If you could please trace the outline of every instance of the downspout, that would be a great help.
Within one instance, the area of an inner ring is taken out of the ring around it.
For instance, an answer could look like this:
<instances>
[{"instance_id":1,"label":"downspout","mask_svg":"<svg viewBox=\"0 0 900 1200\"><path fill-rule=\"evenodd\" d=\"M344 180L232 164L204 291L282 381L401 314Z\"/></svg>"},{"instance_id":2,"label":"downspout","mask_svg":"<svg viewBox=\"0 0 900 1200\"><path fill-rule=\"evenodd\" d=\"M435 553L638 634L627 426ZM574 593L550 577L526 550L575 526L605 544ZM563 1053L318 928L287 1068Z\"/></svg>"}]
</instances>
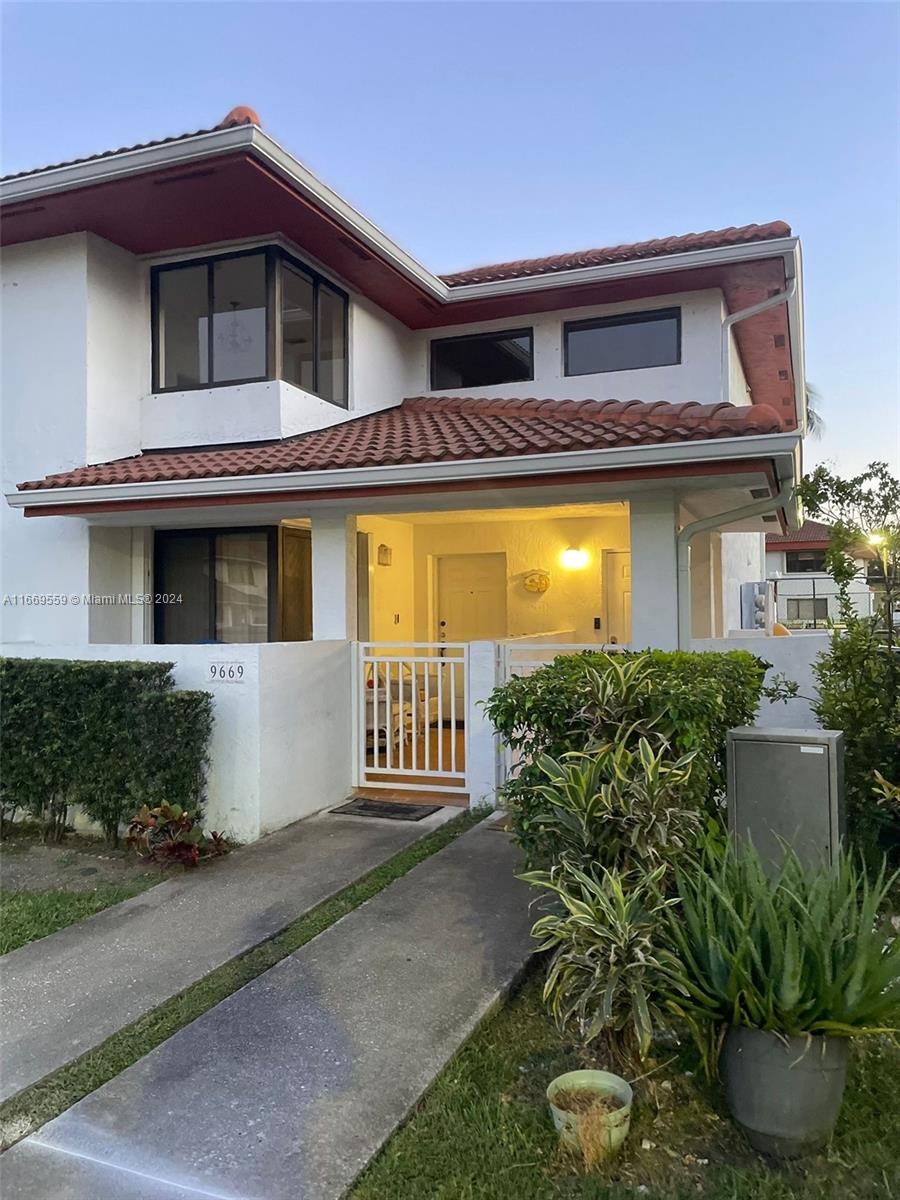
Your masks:
<instances>
[{"instance_id":1,"label":"downspout","mask_svg":"<svg viewBox=\"0 0 900 1200\"><path fill-rule=\"evenodd\" d=\"M730 333L733 326L742 321L788 301L794 297L797 287L796 275L788 279L786 289L752 306L735 312L727 316L722 324L721 363L722 395L726 400L730 400Z\"/></svg>"},{"instance_id":2,"label":"downspout","mask_svg":"<svg viewBox=\"0 0 900 1200\"><path fill-rule=\"evenodd\" d=\"M678 534L676 539L677 577L678 649L689 650L692 638L691 587L690 570L690 542L695 535L719 528L724 524L764 514L782 507L788 503L794 490L793 483L784 483L775 496L753 502L730 511L715 514L686 525Z\"/></svg>"}]
</instances>

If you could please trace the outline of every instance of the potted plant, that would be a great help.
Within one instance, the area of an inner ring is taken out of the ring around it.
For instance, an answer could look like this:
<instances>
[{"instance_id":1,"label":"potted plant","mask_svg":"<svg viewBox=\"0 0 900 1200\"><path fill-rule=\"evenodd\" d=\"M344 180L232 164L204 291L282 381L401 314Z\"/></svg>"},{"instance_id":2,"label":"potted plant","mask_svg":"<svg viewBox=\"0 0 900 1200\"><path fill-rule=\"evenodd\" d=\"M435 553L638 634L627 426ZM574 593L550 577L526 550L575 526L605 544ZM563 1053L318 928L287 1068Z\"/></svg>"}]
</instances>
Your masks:
<instances>
[{"instance_id":1,"label":"potted plant","mask_svg":"<svg viewBox=\"0 0 900 1200\"><path fill-rule=\"evenodd\" d=\"M886 880L883 869L871 883L863 869L846 857L836 865L806 870L789 851L778 877L768 878L753 847L744 847L677 871L678 907L667 910L667 929L676 967L671 975L670 1009L686 1020L699 1046L708 1074L714 1075L721 1064L727 1107L754 1147L775 1157L794 1157L823 1146L831 1134L839 1112L846 1078L849 1038L894 1031L900 1004L900 938L881 910L896 876Z\"/></svg>"},{"instance_id":2,"label":"potted plant","mask_svg":"<svg viewBox=\"0 0 900 1200\"><path fill-rule=\"evenodd\" d=\"M522 878L553 896L554 908L535 923L531 934L540 940L540 950L552 952L544 992L545 1001L560 1030L573 1029L585 1047L595 1046L602 1062L629 1073L638 1068L650 1050L655 1024L661 1016L659 999L670 952L656 944L662 912L671 902L661 895L660 884L665 870L622 872L600 868L590 872L565 859L552 870L526 873ZM555 1078L546 1093L562 1144L581 1151L588 1168L618 1150L629 1131L632 1097L631 1087L623 1077L605 1070L575 1070Z\"/></svg>"}]
</instances>

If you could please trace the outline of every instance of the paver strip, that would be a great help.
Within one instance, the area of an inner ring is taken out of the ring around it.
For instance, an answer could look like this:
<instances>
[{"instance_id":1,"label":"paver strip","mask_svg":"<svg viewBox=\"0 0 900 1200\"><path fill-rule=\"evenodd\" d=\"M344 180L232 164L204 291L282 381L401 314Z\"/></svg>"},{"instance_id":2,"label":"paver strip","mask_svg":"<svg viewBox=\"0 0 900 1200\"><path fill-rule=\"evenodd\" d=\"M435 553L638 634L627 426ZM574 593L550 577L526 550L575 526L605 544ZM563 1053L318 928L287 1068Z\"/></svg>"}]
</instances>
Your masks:
<instances>
[{"instance_id":1,"label":"paver strip","mask_svg":"<svg viewBox=\"0 0 900 1200\"><path fill-rule=\"evenodd\" d=\"M429 833L457 813L450 808L414 824L325 814L309 818L239 851L218 863L173 877L142 894L1 958L0 1030L2 1034L1 1102L94 1048L151 1009L173 997L217 967L272 936L312 908Z\"/></svg>"},{"instance_id":2,"label":"paver strip","mask_svg":"<svg viewBox=\"0 0 900 1200\"><path fill-rule=\"evenodd\" d=\"M432 1080L518 974L532 948L527 888L513 877L517 855L508 837L480 824L201 1017L2 1157L3 1200L94 1200L107 1195L126 1200L179 1200L196 1195L231 1200L337 1200L414 1105Z\"/></svg>"}]
</instances>

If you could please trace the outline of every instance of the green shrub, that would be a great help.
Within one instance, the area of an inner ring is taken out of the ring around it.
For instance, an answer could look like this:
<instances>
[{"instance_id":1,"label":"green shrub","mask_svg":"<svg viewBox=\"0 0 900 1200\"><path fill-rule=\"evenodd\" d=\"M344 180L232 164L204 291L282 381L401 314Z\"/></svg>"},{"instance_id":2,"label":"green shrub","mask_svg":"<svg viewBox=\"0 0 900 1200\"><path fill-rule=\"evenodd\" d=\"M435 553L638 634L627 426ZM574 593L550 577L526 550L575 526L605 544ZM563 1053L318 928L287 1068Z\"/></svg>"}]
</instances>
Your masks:
<instances>
[{"instance_id":1,"label":"green shrub","mask_svg":"<svg viewBox=\"0 0 900 1200\"><path fill-rule=\"evenodd\" d=\"M679 963L672 976L671 1011L688 1022L710 1074L714 1073L721 1039L728 1026L745 1026L791 1037L817 1033L844 1036L891 1032L900 1014L900 937L882 908L896 878L885 879L883 868L873 882L850 858L834 867L806 868L789 852L778 876L769 879L751 845L694 863L676 873L680 906L667 910L668 941Z\"/></svg>"},{"instance_id":2,"label":"green shrub","mask_svg":"<svg viewBox=\"0 0 900 1200\"><path fill-rule=\"evenodd\" d=\"M141 700L141 717L146 734L148 759L142 781L142 794L135 799L150 806L164 804L176 804L198 809L203 798L209 761L208 746L214 719L211 693L185 690L159 693L147 692Z\"/></svg>"},{"instance_id":3,"label":"green shrub","mask_svg":"<svg viewBox=\"0 0 900 1200\"><path fill-rule=\"evenodd\" d=\"M22 808L42 821L45 837L59 839L64 831L68 806L77 804L103 828L110 842L116 843L121 822L148 797L166 797L196 806L202 802L207 743L211 727L211 697L204 693L174 693L171 663L92 662L10 658L0 661L0 738L3 750L3 768L0 792L4 808Z\"/></svg>"},{"instance_id":4,"label":"green shrub","mask_svg":"<svg viewBox=\"0 0 900 1200\"><path fill-rule=\"evenodd\" d=\"M725 733L730 727L751 723L757 711L767 664L747 652L705 653L650 651L640 653L586 653L562 656L526 677L515 677L494 691L484 708L505 745L524 760L519 772L503 789L516 836L531 861L546 861L549 856L535 819L545 805L536 788L543 780L534 759L541 754L559 760L568 752L585 750L615 739L634 751L640 738L667 742L675 759L696 750L697 755L683 791L683 806L714 813L725 784Z\"/></svg>"},{"instance_id":5,"label":"green shrub","mask_svg":"<svg viewBox=\"0 0 900 1200\"><path fill-rule=\"evenodd\" d=\"M824 728L844 730L845 789L850 830L859 842L868 843L880 837L900 841L900 815L897 810L878 806L871 799L877 771L888 780L900 780L900 651L888 648L872 620L852 618L844 631L836 631L829 647L816 661L813 668L819 691L813 710Z\"/></svg>"},{"instance_id":6,"label":"green shrub","mask_svg":"<svg viewBox=\"0 0 900 1200\"><path fill-rule=\"evenodd\" d=\"M555 895L561 908L538 919L531 932L540 942L539 950L553 952L543 993L546 1005L562 1031L572 1026L586 1046L599 1038L606 1054L616 1066L635 1068L649 1051L655 1029L664 1018L660 1000L667 982L674 976L676 963L670 951L659 944L657 933L663 912L676 901L664 899L660 890L664 868L625 880L615 871L586 872L567 862L548 871L531 872L522 877L529 883Z\"/></svg>"},{"instance_id":7,"label":"green shrub","mask_svg":"<svg viewBox=\"0 0 900 1200\"><path fill-rule=\"evenodd\" d=\"M663 741L654 748L643 735L635 752L622 743L606 743L592 753L570 753L559 761L540 755L534 765L544 778L533 789L545 806L534 813L534 826L539 833L543 854L553 862L564 861L590 871L593 866L639 877L646 871L660 869L666 874L685 849L696 848L703 829L703 815L696 809L684 806L683 797L695 761L696 751L672 760L669 746Z\"/></svg>"}]
</instances>

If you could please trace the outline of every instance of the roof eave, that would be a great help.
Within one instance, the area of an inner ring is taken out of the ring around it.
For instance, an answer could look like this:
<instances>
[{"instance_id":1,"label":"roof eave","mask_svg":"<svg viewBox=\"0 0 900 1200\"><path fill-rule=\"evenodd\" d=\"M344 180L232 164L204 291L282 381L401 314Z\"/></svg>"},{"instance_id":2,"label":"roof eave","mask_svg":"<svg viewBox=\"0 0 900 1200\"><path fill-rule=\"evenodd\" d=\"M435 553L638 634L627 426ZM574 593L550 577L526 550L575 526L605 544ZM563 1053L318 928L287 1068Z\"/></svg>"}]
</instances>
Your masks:
<instances>
[{"instance_id":1,"label":"roof eave","mask_svg":"<svg viewBox=\"0 0 900 1200\"><path fill-rule=\"evenodd\" d=\"M424 483L435 484L490 479L499 481L511 477L553 475L572 472L599 472L631 467L683 465L687 476L692 467L715 462L756 459L767 462L775 461L779 483L796 482L799 433L794 432L637 447L628 447L478 459L325 470L87 486L27 489L6 494L8 505L17 509L70 508L130 501L154 501L218 496L227 497L291 492L302 498L303 493L334 489L346 491L349 497L355 489Z\"/></svg>"}]
</instances>

